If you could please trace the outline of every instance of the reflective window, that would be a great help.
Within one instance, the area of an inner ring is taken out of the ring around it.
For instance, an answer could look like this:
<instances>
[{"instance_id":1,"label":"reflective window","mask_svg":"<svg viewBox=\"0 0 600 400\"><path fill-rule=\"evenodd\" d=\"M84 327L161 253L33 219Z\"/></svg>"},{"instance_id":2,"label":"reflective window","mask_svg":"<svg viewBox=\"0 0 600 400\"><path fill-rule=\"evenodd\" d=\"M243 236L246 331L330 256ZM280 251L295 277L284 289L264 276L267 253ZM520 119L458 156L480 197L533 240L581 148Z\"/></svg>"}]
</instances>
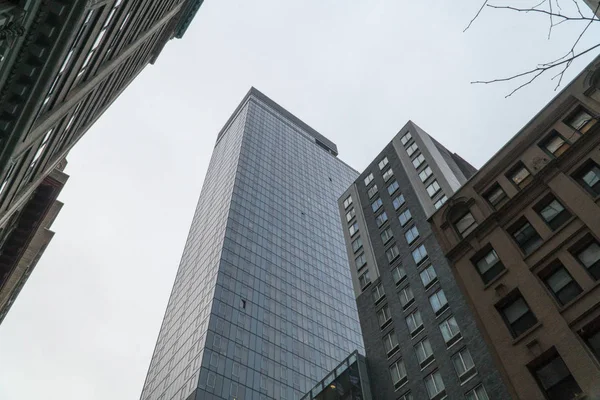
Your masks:
<instances>
[{"instance_id":1,"label":"reflective window","mask_svg":"<svg viewBox=\"0 0 600 400\"><path fill-rule=\"evenodd\" d=\"M357 237L352 243L352 248L354 252L357 252L363 246L362 241L360 237Z\"/></svg>"},{"instance_id":2,"label":"reflective window","mask_svg":"<svg viewBox=\"0 0 600 400\"><path fill-rule=\"evenodd\" d=\"M381 227L388 219L386 212L384 211L376 217L376 220L378 227Z\"/></svg>"},{"instance_id":3,"label":"reflective window","mask_svg":"<svg viewBox=\"0 0 600 400\"><path fill-rule=\"evenodd\" d=\"M463 383L477 373L476 371L474 363L470 353L468 349L464 348L454 355L452 358L453 365L461 383Z\"/></svg>"},{"instance_id":4,"label":"reflective window","mask_svg":"<svg viewBox=\"0 0 600 400\"><path fill-rule=\"evenodd\" d=\"M377 185L373 185L373 186L369 188L367 193L368 193L369 198L372 198L378 191Z\"/></svg>"},{"instance_id":5,"label":"reflective window","mask_svg":"<svg viewBox=\"0 0 600 400\"><path fill-rule=\"evenodd\" d=\"M441 332L446 344L448 347L457 342L461 338L461 334L458 325L454 316L452 316L443 322L439 325Z\"/></svg>"},{"instance_id":6,"label":"reflective window","mask_svg":"<svg viewBox=\"0 0 600 400\"><path fill-rule=\"evenodd\" d=\"M430 399L435 399L442 398L445 394L445 387L443 382L442 377L439 371L435 371L424 379L425 384L429 398Z\"/></svg>"},{"instance_id":7,"label":"reflective window","mask_svg":"<svg viewBox=\"0 0 600 400\"><path fill-rule=\"evenodd\" d=\"M437 180L435 180L429 185L428 185L426 189L430 197L433 198L441 189L440 185L438 184Z\"/></svg>"},{"instance_id":8,"label":"reflective window","mask_svg":"<svg viewBox=\"0 0 600 400\"><path fill-rule=\"evenodd\" d=\"M410 132L407 133L401 137L401 142L404 146L405 145L412 139L412 136Z\"/></svg>"},{"instance_id":9,"label":"reflective window","mask_svg":"<svg viewBox=\"0 0 600 400\"><path fill-rule=\"evenodd\" d=\"M379 323L380 327L383 328L388 325L391 320L391 316L388 305L384 305L378 312L377 310L377 316Z\"/></svg>"},{"instance_id":10,"label":"reflective window","mask_svg":"<svg viewBox=\"0 0 600 400\"><path fill-rule=\"evenodd\" d=\"M552 230L556 230L566 222L571 217L571 213L565 209L563 205L554 197L548 197L534 207L534 209Z\"/></svg>"},{"instance_id":11,"label":"reflective window","mask_svg":"<svg viewBox=\"0 0 600 400\"><path fill-rule=\"evenodd\" d=\"M493 248L488 251L481 257L475 260L475 266L483 281L483 283L488 283L504 270L505 268L494 249Z\"/></svg>"},{"instance_id":12,"label":"reflective window","mask_svg":"<svg viewBox=\"0 0 600 400\"><path fill-rule=\"evenodd\" d=\"M374 178L372 173L370 173L365 177L364 182L365 186L367 186L372 182Z\"/></svg>"},{"instance_id":13,"label":"reflective window","mask_svg":"<svg viewBox=\"0 0 600 400\"><path fill-rule=\"evenodd\" d=\"M514 338L519 336L537 323L537 319L521 295L517 292L516 294L511 296L508 301L507 301L498 308L503 317L507 325Z\"/></svg>"},{"instance_id":14,"label":"reflective window","mask_svg":"<svg viewBox=\"0 0 600 400\"><path fill-rule=\"evenodd\" d=\"M432 175L432 171L430 167L431 166L426 166L419 174L419 176L422 182L424 182Z\"/></svg>"},{"instance_id":15,"label":"reflective window","mask_svg":"<svg viewBox=\"0 0 600 400\"><path fill-rule=\"evenodd\" d=\"M522 188L529 184L532 179L532 177L529 170L520 162L508 173L508 177L517 187Z\"/></svg>"},{"instance_id":16,"label":"reflective window","mask_svg":"<svg viewBox=\"0 0 600 400\"><path fill-rule=\"evenodd\" d=\"M574 129L581 133L585 133L596 123L596 119L593 118L590 113L585 110L584 108L580 107L564 122Z\"/></svg>"},{"instance_id":17,"label":"reflective window","mask_svg":"<svg viewBox=\"0 0 600 400\"><path fill-rule=\"evenodd\" d=\"M384 244L386 243L393 238L393 234L391 228L387 227L381 234L381 238Z\"/></svg>"},{"instance_id":18,"label":"reflective window","mask_svg":"<svg viewBox=\"0 0 600 400\"><path fill-rule=\"evenodd\" d=\"M399 187L399 183L398 185L397 181L393 181L388 187L387 189L389 194L392 195Z\"/></svg>"},{"instance_id":19,"label":"reflective window","mask_svg":"<svg viewBox=\"0 0 600 400\"><path fill-rule=\"evenodd\" d=\"M393 246L386 251L386 255L389 262L391 263L399 256L399 252L398 247L394 244Z\"/></svg>"},{"instance_id":20,"label":"reflective window","mask_svg":"<svg viewBox=\"0 0 600 400\"><path fill-rule=\"evenodd\" d=\"M343 204L345 209L347 209L352 203L352 198L353 197L349 196L344 200L344 203Z\"/></svg>"},{"instance_id":21,"label":"reflective window","mask_svg":"<svg viewBox=\"0 0 600 400\"><path fill-rule=\"evenodd\" d=\"M432 308L434 312L438 315L445 311L448 307L447 299L443 290L441 289L429 297L429 301Z\"/></svg>"},{"instance_id":22,"label":"reflective window","mask_svg":"<svg viewBox=\"0 0 600 400\"><path fill-rule=\"evenodd\" d=\"M472 390L468 392L465 396L466 400L490 400L485 389L483 385L481 384Z\"/></svg>"},{"instance_id":23,"label":"reflective window","mask_svg":"<svg viewBox=\"0 0 600 400\"><path fill-rule=\"evenodd\" d=\"M433 352L429 339L425 338L414 346L415 354L416 352L417 359L421 367L422 368L431 363L434 359Z\"/></svg>"},{"instance_id":24,"label":"reflective window","mask_svg":"<svg viewBox=\"0 0 600 400\"><path fill-rule=\"evenodd\" d=\"M505 202L508 198L506 194L502 188L499 184L495 184L489 191L484 194L485 199L496 209Z\"/></svg>"},{"instance_id":25,"label":"reflective window","mask_svg":"<svg viewBox=\"0 0 600 400\"><path fill-rule=\"evenodd\" d=\"M420 312L419 310L416 310L408 316L406 317L406 321L409 331L410 332L412 336L414 336L420 332L423 328L423 323Z\"/></svg>"},{"instance_id":26,"label":"reflective window","mask_svg":"<svg viewBox=\"0 0 600 400\"><path fill-rule=\"evenodd\" d=\"M356 222L349 226L349 232L350 236L352 236L358 232L358 223Z\"/></svg>"},{"instance_id":27,"label":"reflective window","mask_svg":"<svg viewBox=\"0 0 600 400\"><path fill-rule=\"evenodd\" d=\"M382 205L382 201L381 198L377 198L372 204L372 208L373 212L377 211Z\"/></svg>"},{"instance_id":28,"label":"reflective window","mask_svg":"<svg viewBox=\"0 0 600 400\"><path fill-rule=\"evenodd\" d=\"M478 225L473 216L470 212L467 212L464 214L454 222L457 231L461 238L465 237L475 229Z\"/></svg>"},{"instance_id":29,"label":"reflective window","mask_svg":"<svg viewBox=\"0 0 600 400\"><path fill-rule=\"evenodd\" d=\"M580 171L576 176L577 180L581 186L594 196L600 195L600 166L593 162L588 162Z\"/></svg>"},{"instance_id":30,"label":"reflective window","mask_svg":"<svg viewBox=\"0 0 600 400\"><path fill-rule=\"evenodd\" d=\"M405 233L405 237L407 241L407 242L410 246L415 240L419 238L419 233L417 228L416 225L414 225L408 229Z\"/></svg>"},{"instance_id":31,"label":"reflective window","mask_svg":"<svg viewBox=\"0 0 600 400\"><path fill-rule=\"evenodd\" d=\"M419 154L416 158L412 160L413 166L418 169L423 162L425 161L425 156L424 158L423 154Z\"/></svg>"},{"instance_id":32,"label":"reflective window","mask_svg":"<svg viewBox=\"0 0 600 400\"><path fill-rule=\"evenodd\" d=\"M387 170L383 173L383 180L387 182L394 174L393 175L393 171L391 168Z\"/></svg>"},{"instance_id":33,"label":"reflective window","mask_svg":"<svg viewBox=\"0 0 600 400\"><path fill-rule=\"evenodd\" d=\"M373 290L373 299L375 303L377 303L382 299L384 298L385 294L384 289L381 283L380 282Z\"/></svg>"},{"instance_id":34,"label":"reflective window","mask_svg":"<svg viewBox=\"0 0 600 400\"><path fill-rule=\"evenodd\" d=\"M346 215L347 222L350 222L354 217L356 213L355 209L353 207Z\"/></svg>"},{"instance_id":35,"label":"reflective window","mask_svg":"<svg viewBox=\"0 0 600 400\"><path fill-rule=\"evenodd\" d=\"M563 265L559 264L551 266L548 270L541 272L540 277L557 300L562 305L567 304L581 293L582 289L579 284L575 281Z\"/></svg>"},{"instance_id":36,"label":"reflective window","mask_svg":"<svg viewBox=\"0 0 600 400\"><path fill-rule=\"evenodd\" d=\"M570 146L563 137L556 132L552 132L540 145L546 151L556 157L558 157L567 150Z\"/></svg>"},{"instance_id":37,"label":"reflective window","mask_svg":"<svg viewBox=\"0 0 600 400\"><path fill-rule=\"evenodd\" d=\"M575 254L580 263L586 268L595 280L600 280L600 244L594 240L588 244L582 249Z\"/></svg>"},{"instance_id":38,"label":"reflective window","mask_svg":"<svg viewBox=\"0 0 600 400\"><path fill-rule=\"evenodd\" d=\"M398 210L405 202L404 196L401 194L399 195L393 199L393 205L395 210Z\"/></svg>"},{"instance_id":39,"label":"reflective window","mask_svg":"<svg viewBox=\"0 0 600 400\"><path fill-rule=\"evenodd\" d=\"M399 221L402 226L405 226L412 218L412 216L409 209L404 210L399 216Z\"/></svg>"},{"instance_id":40,"label":"reflective window","mask_svg":"<svg viewBox=\"0 0 600 400\"><path fill-rule=\"evenodd\" d=\"M364 253L360 255L355 259L357 269L361 269L363 267L367 264L366 258Z\"/></svg>"},{"instance_id":41,"label":"reflective window","mask_svg":"<svg viewBox=\"0 0 600 400\"><path fill-rule=\"evenodd\" d=\"M411 305L414 301L414 295L410 286L406 286L400 293L400 301L403 308L406 308Z\"/></svg>"},{"instance_id":42,"label":"reflective window","mask_svg":"<svg viewBox=\"0 0 600 400\"><path fill-rule=\"evenodd\" d=\"M383 340L384 344L384 348L388 356L389 357L399 349L399 346L395 331L391 331L390 333L384 336Z\"/></svg>"},{"instance_id":43,"label":"reflective window","mask_svg":"<svg viewBox=\"0 0 600 400\"><path fill-rule=\"evenodd\" d=\"M434 204L434 208L435 206L436 210L442 207L448 199L446 195L444 193Z\"/></svg>"},{"instance_id":44,"label":"reflective window","mask_svg":"<svg viewBox=\"0 0 600 400\"><path fill-rule=\"evenodd\" d=\"M369 275L369 271L367 269L363 274L359 276L359 283L362 290L364 290L371 282Z\"/></svg>"},{"instance_id":45,"label":"reflective window","mask_svg":"<svg viewBox=\"0 0 600 400\"><path fill-rule=\"evenodd\" d=\"M427 289L437 281L437 275L433 266L429 265L428 267L423 270L420 274L420 277L423 284L426 289Z\"/></svg>"},{"instance_id":46,"label":"reflective window","mask_svg":"<svg viewBox=\"0 0 600 400\"><path fill-rule=\"evenodd\" d=\"M529 255L541 245L543 241L537 232L530 223L526 220L522 219L511 228L511 232L514 240L519 246L525 255Z\"/></svg>"},{"instance_id":47,"label":"reflective window","mask_svg":"<svg viewBox=\"0 0 600 400\"><path fill-rule=\"evenodd\" d=\"M399 360L393 364L390 368L390 372L395 389L397 389L407 382L407 375L406 370L404 364L402 360Z\"/></svg>"},{"instance_id":48,"label":"reflective window","mask_svg":"<svg viewBox=\"0 0 600 400\"><path fill-rule=\"evenodd\" d=\"M384 167L388 165L388 161L387 157L384 157L379 163L378 165L380 170L383 170Z\"/></svg>"},{"instance_id":49,"label":"reflective window","mask_svg":"<svg viewBox=\"0 0 600 400\"><path fill-rule=\"evenodd\" d=\"M406 148L407 153L410 157L411 156L418 150L418 147L416 143L412 143L411 145Z\"/></svg>"},{"instance_id":50,"label":"reflective window","mask_svg":"<svg viewBox=\"0 0 600 400\"><path fill-rule=\"evenodd\" d=\"M417 265L418 265L428 257L427 252L424 245L421 245L415 249L412 253L413 260L414 260Z\"/></svg>"},{"instance_id":51,"label":"reflective window","mask_svg":"<svg viewBox=\"0 0 600 400\"><path fill-rule=\"evenodd\" d=\"M403 267L402 266L398 266L392 269L392 274L395 284L397 285L406 279L406 273Z\"/></svg>"}]
</instances>

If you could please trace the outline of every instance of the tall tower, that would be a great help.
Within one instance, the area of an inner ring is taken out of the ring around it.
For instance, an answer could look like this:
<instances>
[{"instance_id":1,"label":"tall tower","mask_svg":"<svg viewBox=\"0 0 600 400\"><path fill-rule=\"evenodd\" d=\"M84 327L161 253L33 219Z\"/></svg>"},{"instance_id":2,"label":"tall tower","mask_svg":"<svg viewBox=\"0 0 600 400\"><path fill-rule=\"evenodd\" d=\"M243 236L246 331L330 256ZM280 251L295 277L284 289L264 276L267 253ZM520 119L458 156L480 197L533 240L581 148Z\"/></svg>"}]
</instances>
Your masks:
<instances>
[{"instance_id":1,"label":"tall tower","mask_svg":"<svg viewBox=\"0 0 600 400\"><path fill-rule=\"evenodd\" d=\"M141 400L203 399L297 399L354 350L363 348L342 231L337 211L337 199L359 174L336 157L337 150L334 144L252 87L218 136L142 393Z\"/></svg>"}]
</instances>

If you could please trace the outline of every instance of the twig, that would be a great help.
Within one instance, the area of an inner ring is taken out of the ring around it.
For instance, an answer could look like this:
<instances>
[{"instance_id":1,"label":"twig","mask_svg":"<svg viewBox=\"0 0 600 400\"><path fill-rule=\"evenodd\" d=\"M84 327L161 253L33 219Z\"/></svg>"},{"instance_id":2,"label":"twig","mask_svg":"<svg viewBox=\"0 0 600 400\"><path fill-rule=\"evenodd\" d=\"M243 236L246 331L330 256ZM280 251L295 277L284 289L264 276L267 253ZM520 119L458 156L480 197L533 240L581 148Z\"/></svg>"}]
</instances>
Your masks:
<instances>
[{"instance_id":1,"label":"twig","mask_svg":"<svg viewBox=\"0 0 600 400\"><path fill-rule=\"evenodd\" d=\"M582 13L577 0L572 0L575 5L580 16L583 18L584 16Z\"/></svg>"},{"instance_id":2,"label":"twig","mask_svg":"<svg viewBox=\"0 0 600 400\"><path fill-rule=\"evenodd\" d=\"M556 17L562 18L565 20L575 21L579 21L583 20L593 22L600 22L600 19L596 17L572 17L566 16L561 14L551 13L549 11L537 9L524 9L508 6L500 6L492 5L488 4L487 7L498 9L506 9L519 12L534 12L546 14L550 14L551 16Z\"/></svg>"},{"instance_id":3,"label":"twig","mask_svg":"<svg viewBox=\"0 0 600 400\"><path fill-rule=\"evenodd\" d=\"M551 36L553 24L552 14L553 14L552 4L552 0L549 0L549 12L550 24L548 34L548 39L549 41Z\"/></svg>"},{"instance_id":4,"label":"twig","mask_svg":"<svg viewBox=\"0 0 600 400\"><path fill-rule=\"evenodd\" d=\"M467 27L463 30L463 33L467 31L473 23L478 17L484 8L487 4L489 0L484 0L483 4L482 5L476 14L469 23Z\"/></svg>"}]
</instances>

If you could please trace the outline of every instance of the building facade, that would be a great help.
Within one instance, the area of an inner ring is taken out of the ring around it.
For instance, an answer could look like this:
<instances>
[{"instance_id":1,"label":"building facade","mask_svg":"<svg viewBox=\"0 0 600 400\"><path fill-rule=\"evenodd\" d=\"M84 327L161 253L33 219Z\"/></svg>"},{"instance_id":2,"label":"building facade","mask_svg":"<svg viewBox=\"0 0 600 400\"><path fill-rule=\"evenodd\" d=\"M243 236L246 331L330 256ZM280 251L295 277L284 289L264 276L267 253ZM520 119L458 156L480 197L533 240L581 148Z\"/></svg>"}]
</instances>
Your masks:
<instances>
[{"instance_id":1,"label":"building facade","mask_svg":"<svg viewBox=\"0 0 600 400\"><path fill-rule=\"evenodd\" d=\"M431 218L435 232L489 344L493 348L507 384L511 386L517 399L597 399L600 395L600 125L597 120L600 110L599 57L545 107Z\"/></svg>"},{"instance_id":2,"label":"building facade","mask_svg":"<svg viewBox=\"0 0 600 400\"><path fill-rule=\"evenodd\" d=\"M446 398L476 400L505 399L509 396L483 339L464 300L427 220L476 170L468 163L445 148L412 122L408 122L342 196L339 203L351 272L365 346L371 384L379 399L421 400Z\"/></svg>"},{"instance_id":3,"label":"building facade","mask_svg":"<svg viewBox=\"0 0 600 400\"><path fill-rule=\"evenodd\" d=\"M154 62L167 41L174 36L181 37L202 0L100 0L88 1L66 0L0 0L0 243L10 243L8 224L18 224L24 210L46 180L64 159L71 148L148 63ZM12 293L6 285L18 260L0 278L0 298ZM0 254L10 250L0 247Z\"/></svg>"},{"instance_id":4,"label":"building facade","mask_svg":"<svg viewBox=\"0 0 600 400\"><path fill-rule=\"evenodd\" d=\"M218 136L142 393L141 400L202 399L298 399L351 352L363 347L347 261L342 231L337 214L337 199L358 173L338 159L335 145L255 89L251 89Z\"/></svg>"}]
</instances>

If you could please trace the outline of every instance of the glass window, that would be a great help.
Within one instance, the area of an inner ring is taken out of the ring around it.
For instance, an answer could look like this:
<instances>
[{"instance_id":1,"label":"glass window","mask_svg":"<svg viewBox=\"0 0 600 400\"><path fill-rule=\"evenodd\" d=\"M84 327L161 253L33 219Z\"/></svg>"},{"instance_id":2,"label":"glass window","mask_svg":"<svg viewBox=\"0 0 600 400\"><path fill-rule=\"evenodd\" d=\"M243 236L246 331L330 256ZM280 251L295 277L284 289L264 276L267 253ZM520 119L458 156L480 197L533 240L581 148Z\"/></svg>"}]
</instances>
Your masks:
<instances>
[{"instance_id":1,"label":"glass window","mask_svg":"<svg viewBox=\"0 0 600 400\"><path fill-rule=\"evenodd\" d=\"M589 272L595 280L600 280L600 244L596 241L592 241L581 250L576 253L576 256L579 261Z\"/></svg>"},{"instance_id":2,"label":"glass window","mask_svg":"<svg viewBox=\"0 0 600 400\"><path fill-rule=\"evenodd\" d=\"M430 197L434 197L438 192L441 188L438 183L437 180L435 180L429 185L428 185L426 189Z\"/></svg>"},{"instance_id":3,"label":"glass window","mask_svg":"<svg viewBox=\"0 0 600 400\"><path fill-rule=\"evenodd\" d=\"M424 182L432 175L432 171L430 167L431 166L426 166L419 174L419 176L422 182Z\"/></svg>"},{"instance_id":4,"label":"glass window","mask_svg":"<svg viewBox=\"0 0 600 400\"><path fill-rule=\"evenodd\" d=\"M358 232L358 224L356 221L355 223L349 226L349 233L351 237Z\"/></svg>"},{"instance_id":5,"label":"glass window","mask_svg":"<svg viewBox=\"0 0 600 400\"><path fill-rule=\"evenodd\" d=\"M394 180L388 187L387 189L389 194L391 195L399 188L399 184Z\"/></svg>"},{"instance_id":6,"label":"glass window","mask_svg":"<svg viewBox=\"0 0 600 400\"><path fill-rule=\"evenodd\" d=\"M393 246L386 251L386 255L389 262L392 263L399 255L399 251L397 245L394 244Z\"/></svg>"},{"instance_id":7,"label":"glass window","mask_svg":"<svg viewBox=\"0 0 600 400\"><path fill-rule=\"evenodd\" d=\"M461 334L458 325L454 316L452 316L443 322L439 325L441 332L446 344L448 347L455 343L461 338Z\"/></svg>"},{"instance_id":8,"label":"glass window","mask_svg":"<svg viewBox=\"0 0 600 400\"><path fill-rule=\"evenodd\" d=\"M441 289L429 297L429 301L432 308L436 315L440 314L448 308L448 303L444 291Z\"/></svg>"},{"instance_id":9,"label":"glass window","mask_svg":"<svg viewBox=\"0 0 600 400\"><path fill-rule=\"evenodd\" d=\"M403 281L406 277L406 273L403 267L402 266L398 266L392 269L392 274L395 284L397 285Z\"/></svg>"},{"instance_id":10,"label":"glass window","mask_svg":"<svg viewBox=\"0 0 600 400\"><path fill-rule=\"evenodd\" d=\"M512 333L513 337L517 337L532 327L537 323L537 319L522 296L518 293L510 301L499 308L507 326Z\"/></svg>"},{"instance_id":11,"label":"glass window","mask_svg":"<svg viewBox=\"0 0 600 400\"><path fill-rule=\"evenodd\" d=\"M381 283L380 282L373 290L373 298L375 303L378 303L385 295L384 289Z\"/></svg>"},{"instance_id":12,"label":"glass window","mask_svg":"<svg viewBox=\"0 0 600 400\"><path fill-rule=\"evenodd\" d=\"M519 246L525 255L529 255L535 250L542 244L542 239L529 222L525 220L522 220L516 224L516 226L511 229L513 238Z\"/></svg>"},{"instance_id":13,"label":"glass window","mask_svg":"<svg viewBox=\"0 0 600 400\"><path fill-rule=\"evenodd\" d=\"M383 173L383 180L387 182L394 174L393 175L393 171L391 168L387 170Z\"/></svg>"},{"instance_id":14,"label":"glass window","mask_svg":"<svg viewBox=\"0 0 600 400\"><path fill-rule=\"evenodd\" d=\"M404 210L399 216L399 221L401 225L401 226L405 226L412 218L412 216L409 209Z\"/></svg>"},{"instance_id":15,"label":"glass window","mask_svg":"<svg viewBox=\"0 0 600 400\"><path fill-rule=\"evenodd\" d=\"M434 399L443 398L445 391L445 387L441 375L439 371L435 371L424 379L425 385L428 393L429 399Z\"/></svg>"},{"instance_id":16,"label":"glass window","mask_svg":"<svg viewBox=\"0 0 600 400\"><path fill-rule=\"evenodd\" d=\"M416 143L412 143L411 145L406 148L406 150L409 156L412 156L418 149L418 147Z\"/></svg>"},{"instance_id":17,"label":"glass window","mask_svg":"<svg viewBox=\"0 0 600 400\"><path fill-rule=\"evenodd\" d=\"M549 400L575 399L576 395L582 393L581 389L575 379L562 359L557 353L555 356L540 366L532 370L532 372L540 388Z\"/></svg>"},{"instance_id":18,"label":"glass window","mask_svg":"<svg viewBox=\"0 0 600 400\"><path fill-rule=\"evenodd\" d=\"M363 267L367 264L366 258L364 253L360 255L355 259L357 269L361 269Z\"/></svg>"},{"instance_id":19,"label":"glass window","mask_svg":"<svg viewBox=\"0 0 600 400\"><path fill-rule=\"evenodd\" d=\"M412 136L410 132L407 133L401 137L401 142L404 146L405 145L412 139Z\"/></svg>"},{"instance_id":20,"label":"glass window","mask_svg":"<svg viewBox=\"0 0 600 400\"><path fill-rule=\"evenodd\" d=\"M397 389L403 385L407 380L407 375L406 370L404 364L402 360L399 360L393 364L390 368L390 372L395 389Z\"/></svg>"},{"instance_id":21,"label":"glass window","mask_svg":"<svg viewBox=\"0 0 600 400\"><path fill-rule=\"evenodd\" d=\"M412 290L410 286L406 286L400 293L400 298L401 304L403 308L406 308L411 305L414 301L414 295Z\"/></svg>"},{"instance_id":22,"label":"glass window","mask_svg":"<svg viewBox=\"0 0 600 400\"><path fill-rule=\"evenodd\" d=\"M374 178L372 173L370 173L365 177L364 182L365 186L367 186L372 182Z\"/></svg>"},{"instance_id":23,"label":"glass window","mask_svg":"<svg viewBox=\"0 0 600 400\"><path fill-rule=\"evenodd\" d=\"M345 209L347 209L352 203L352 198L353 197L349 196L344 200L344 203L343 204Z\"/></svg>"},{"instance_id":24,"label":"glass window","mask_svg":"<svg viewBox=\"0 0 600 400\"><path fill-rule=\"evenodd\" d=\"M416 225L414 225L408 229L405 233L405 237L407 241L408 244L410 245L419 237L419 233L417 228Z\"/></svg>"},{"instance_id":25,"label":"glass window","mask_svg":"<svg viewBox=\"0 0 600 400\"><path fill-rule=\"evenodd\" d=\"M355 209L353 208L348 212L347 211L346 215L347 222L350 222L354 217L356 213Z\"/></svg>"},{"instance_id":26,"label":"glass window","mask_svg":"<svg viewBox=\"0 0 600 400\"><path fill-rule=\"evenodd\" d=\"M369 188L367 192L370 199L371 198L376 194L377 194L378 190L377 185L373 185L373 186Z\"/></svg>"},{"instance_id":27,"label":"glass window","mask_svg":"<svg viewBox=\"0 0 600 400\"><path fill-rule=\"evenodd\" d=\"M483 383L472 390L468 392L465 396L466 400L490 400L484 387Z\"/></svg>"},{"instance_id":28,"label":"glass window","mask_svg":"<svg viewBox=\"0 0 600 400\"><path fill-rule=\"evenodd\" d=\"M595 163L588 163L576 176L577 181L589 192L595 196L600 195L600 167Z\"/></svg>"},{"instance_id":29,"label":"glass window","mask_svg":"<svg viewBox=\"0 0 600 400\"><path fill-rule=\"evenodd\" d=\"M381 227L388 219L386 212L384 211L376 217L376 220L378 227Z\"/></svg>"},{"instance_id":30,"label":"glass window","mask_svg":"<svg viewBox=\"0 0 600 400\"><path fill-rule=\"evenodd\" d=\"M556 265L546 272L542 273L541 277L549 289L561 305L567 304L581 293L582 289L576 281L572 277L563 265Z\"/></svg>"},{"instance_id":31,"label":"glass window","mask_svg":"<svg viewBox=\"0 0 600 400\"><path fill-rule=\"evenodd\" d=\"M586 133L597 121L584 109L580 106L571 116L571 117L566 120L565 123L574 129L582 133Z\"/></svg>"},{"instance_id":32,"label":"glass window","mask_svg":"<svg viewBox=\"0 0 600 400\"><path fill-rule=\"evenodd\" d=\"M359 276L359 282L362 290L364 290L371 282L368 270L366 270L363 274Z\"/></svg>"},{"instance_id":33,"label":"glass window","mask_svg":"<svg viewBox=\"0 0 600 400\"><path fill-rule=\"evenodd\" d=\"M393 234L391 228L387 227L381 234L381 238L384 244L386 243L393 238Z\"/></svg>"},{"instance_id":34,"label":"glass window","mask_svg":"<svg viewBox=\"0 0 600 400\"><path fill-rule=\"evenodd\" d=\"M388 357L394 353L399 349L399 346L395 331L391 331L389 334L385 335L383 339L384 345L385 350L388 356Z\"/></svg>"},{"instance_id":35,"label":"glass window","mask_svg":"<svg viewBox=\"0 0 600 400\"><path fill-rule=\"evenodd\" d=\"M434 204L436 210L442 207L448 199L446 195L445 194L437 200Z\"/></svg>"},{"instance_id":36,"label":"glass window","mask_svg":"<svg viewBox=\"0 0 600 400\"><path fill-rule=\"evenodd\" d=\"M380 170L383 170L384 167L388 165L388 158L386 157L384 157L379 163L378 165Z\"/></svg>"},{"instance_id":37,"label":"glass window","mask_svg":"<svg viewBox=\"0 0 600 400\"><path fill-rule=\"evenodd\" d=\"M452 361L460 381L463 383L471 377L476 374L475 366L472 358L468 349L464 348L452 357Z\"/></svg>"},{"instance_id":38,"label":"glass window","mask_svg":"<svg viewBox=\"0 0 600 400\"><path fill-rule=\"evenodd\" d=\"M422 368L427 365L431 363L434 359L432 348L429 339L425 338L425 339L416 344L414 348L419 363Z\"/></svg>"},{"instance_id":39,"label":"glass window","mask_svg":"<svg viewBox=\"0 0 600 400\"><path fill-rule=\"evenodd\" d=\"M419 154L416 158L412 160L413 166L418 169L423 162L425 161L425 156L424 158L423 154Z\"/></svg>"},{"instance_id":40,"label":"glass window","mask_svg":"<svg viewBox=\"0 0 600 400\"><path fill-rule=\"evenodd\" d=\"M600 330L597 326L597 330L593 330L593 329L588 331L583 338L585 342L596 357L597 360L600 360Z\"/></svg>"},{"instance_id":41,"label":"glass window","mask_svg":"<svg viewBox=\"0 0 600 400\"><path fill-rule=\"evenodd\" d=\"M475 229L478 225L473 216L470 212L467 212L454 223L457 231L462 238L466 237L470 233Z\"/></svg>"},{"instance_id":42,"label":"glass window","mask_svg":"<svg viewBox=\"0 0 600 400\"><path fill-rule=\"evenodd\" d=\"M475 261L476 268L482 279L484 284L486 284L500 274L505 268L494 249L492 248L487 252L480 258Z\"/></svg>"},{"instance_id":43,"label":"glass window","mask_svg":"<svg viewBox=\"0 0 600 400\"><path fill-rule=\"evenodd\" d=\"M401 194L394 198L393 201L393 205L396 211L397 210L405 203L405 201L404 196Z\"/></svg>"},{"instance_id":44,"label":"glass window","mask_svg":"<svg viewBox=\"0 0 600 400\"><path fill-rule=\"evenodd\" d=\"M437 281L437 275L435 270L433 266L429 265L428 267L423 270L420 274L420 277L423 284L426 289L430 287L432 285Z\"/></svg>"},{"instance_id":45,"label":"glass window","mask_svg":"<svg viewBox=\"0 0 600 400\"><path fill-rule=\"evenodd\" d=\"M427 258L427 252L424 245L420 245L419 247L415 249L412 253L413 259L417 265L418 265Z\"/></svg>"},{"instance_id":46,"label":"glass window","mask_svg":"<svg viewBox=\"0 0 600 400\"><path fill-rule=\"evenodd\" d=\"M548 225L552 230L555 230L564 224L571 216L570 212L566 210L562 204L555 198L551 197L543 201L539 204L534 207L536 211Z\"/></svg>"},{"instance_id":47,"label":"glass window","mask_svg":"<svg viewBox=\"0 0 600 400\"><path fill-rule=\"evenodd\" d=\"M377 198L372 204L372 208L373 212L377 211L382 205L382 201L381 198Z\"/></svg>"},{"instance_id":48,"label":"glass window","mask_svg":"<svg viewBox=\"0 0 600 400\"><path fill-rule=\"evenodd\" d=\"M384 305L377 313L377 317L381 328L388 325L388 322L392 321L391 320L391 316L388 305Z\"/></svg>"},{"instance_id":49,"label":"glass window","mask_svg":"<svg viewBox=\"0 0 600 400\"><path fill-rule=\"evenodd\" d=\"M502 188L499 184L495 184L484 196L487 201L495 208L497 209L507 198L506 194Z\"/></svg>"},{"instance_id":50,"label":"glass window","mask_svg":"<svg viewBox=\"0 0 600 400\"><path fill-rule=\"evenodd\" d=\"M529 171L523 164L519 162L516 167L515 167L509 172L508 177L517 187L522 188L529 184L532 179L532 177Z\"/></svg>"},{"instance_id":51,"label":"glass window","mask_svg":"<svg viewBox=\"0 0 600 400\"><path fill-rule=\"evenodd\" d=\"M408 316L405 319L410 332L413 337L423 329L423 323L420 312L419 310L416 310Z\"/></svg>"},{"instance_id":52,"label":"glass window","mask_svg":"<svg viewBox=\"0 0 600 400\"><path fill-rule=\"evenodd\" d=\"M360 237L357 237L352 243L352 248L355 253L363 246L362 241Z\"/></svg>"},{"instance_id":53,"label":"glass window","mask_svg":"<svg viewBox=\"0 0 600 400\"><path fill-rule=\"evenodd\" d=\"M399 400L414 400L414 399L413 395L409 392L410 393L407 393L398 399Z\"/></svg>"},{"instance_id":54,"label":"glass window","mask_svg":"<svg viewBox=\"0 0 600 400\"><path fill-rule=\"evenodd\" d=\"M549 153L557 157L566 151L570 146L563 137L556 132L552 132L541 144L540 146Z\"/></svg>"}]
</instances>

